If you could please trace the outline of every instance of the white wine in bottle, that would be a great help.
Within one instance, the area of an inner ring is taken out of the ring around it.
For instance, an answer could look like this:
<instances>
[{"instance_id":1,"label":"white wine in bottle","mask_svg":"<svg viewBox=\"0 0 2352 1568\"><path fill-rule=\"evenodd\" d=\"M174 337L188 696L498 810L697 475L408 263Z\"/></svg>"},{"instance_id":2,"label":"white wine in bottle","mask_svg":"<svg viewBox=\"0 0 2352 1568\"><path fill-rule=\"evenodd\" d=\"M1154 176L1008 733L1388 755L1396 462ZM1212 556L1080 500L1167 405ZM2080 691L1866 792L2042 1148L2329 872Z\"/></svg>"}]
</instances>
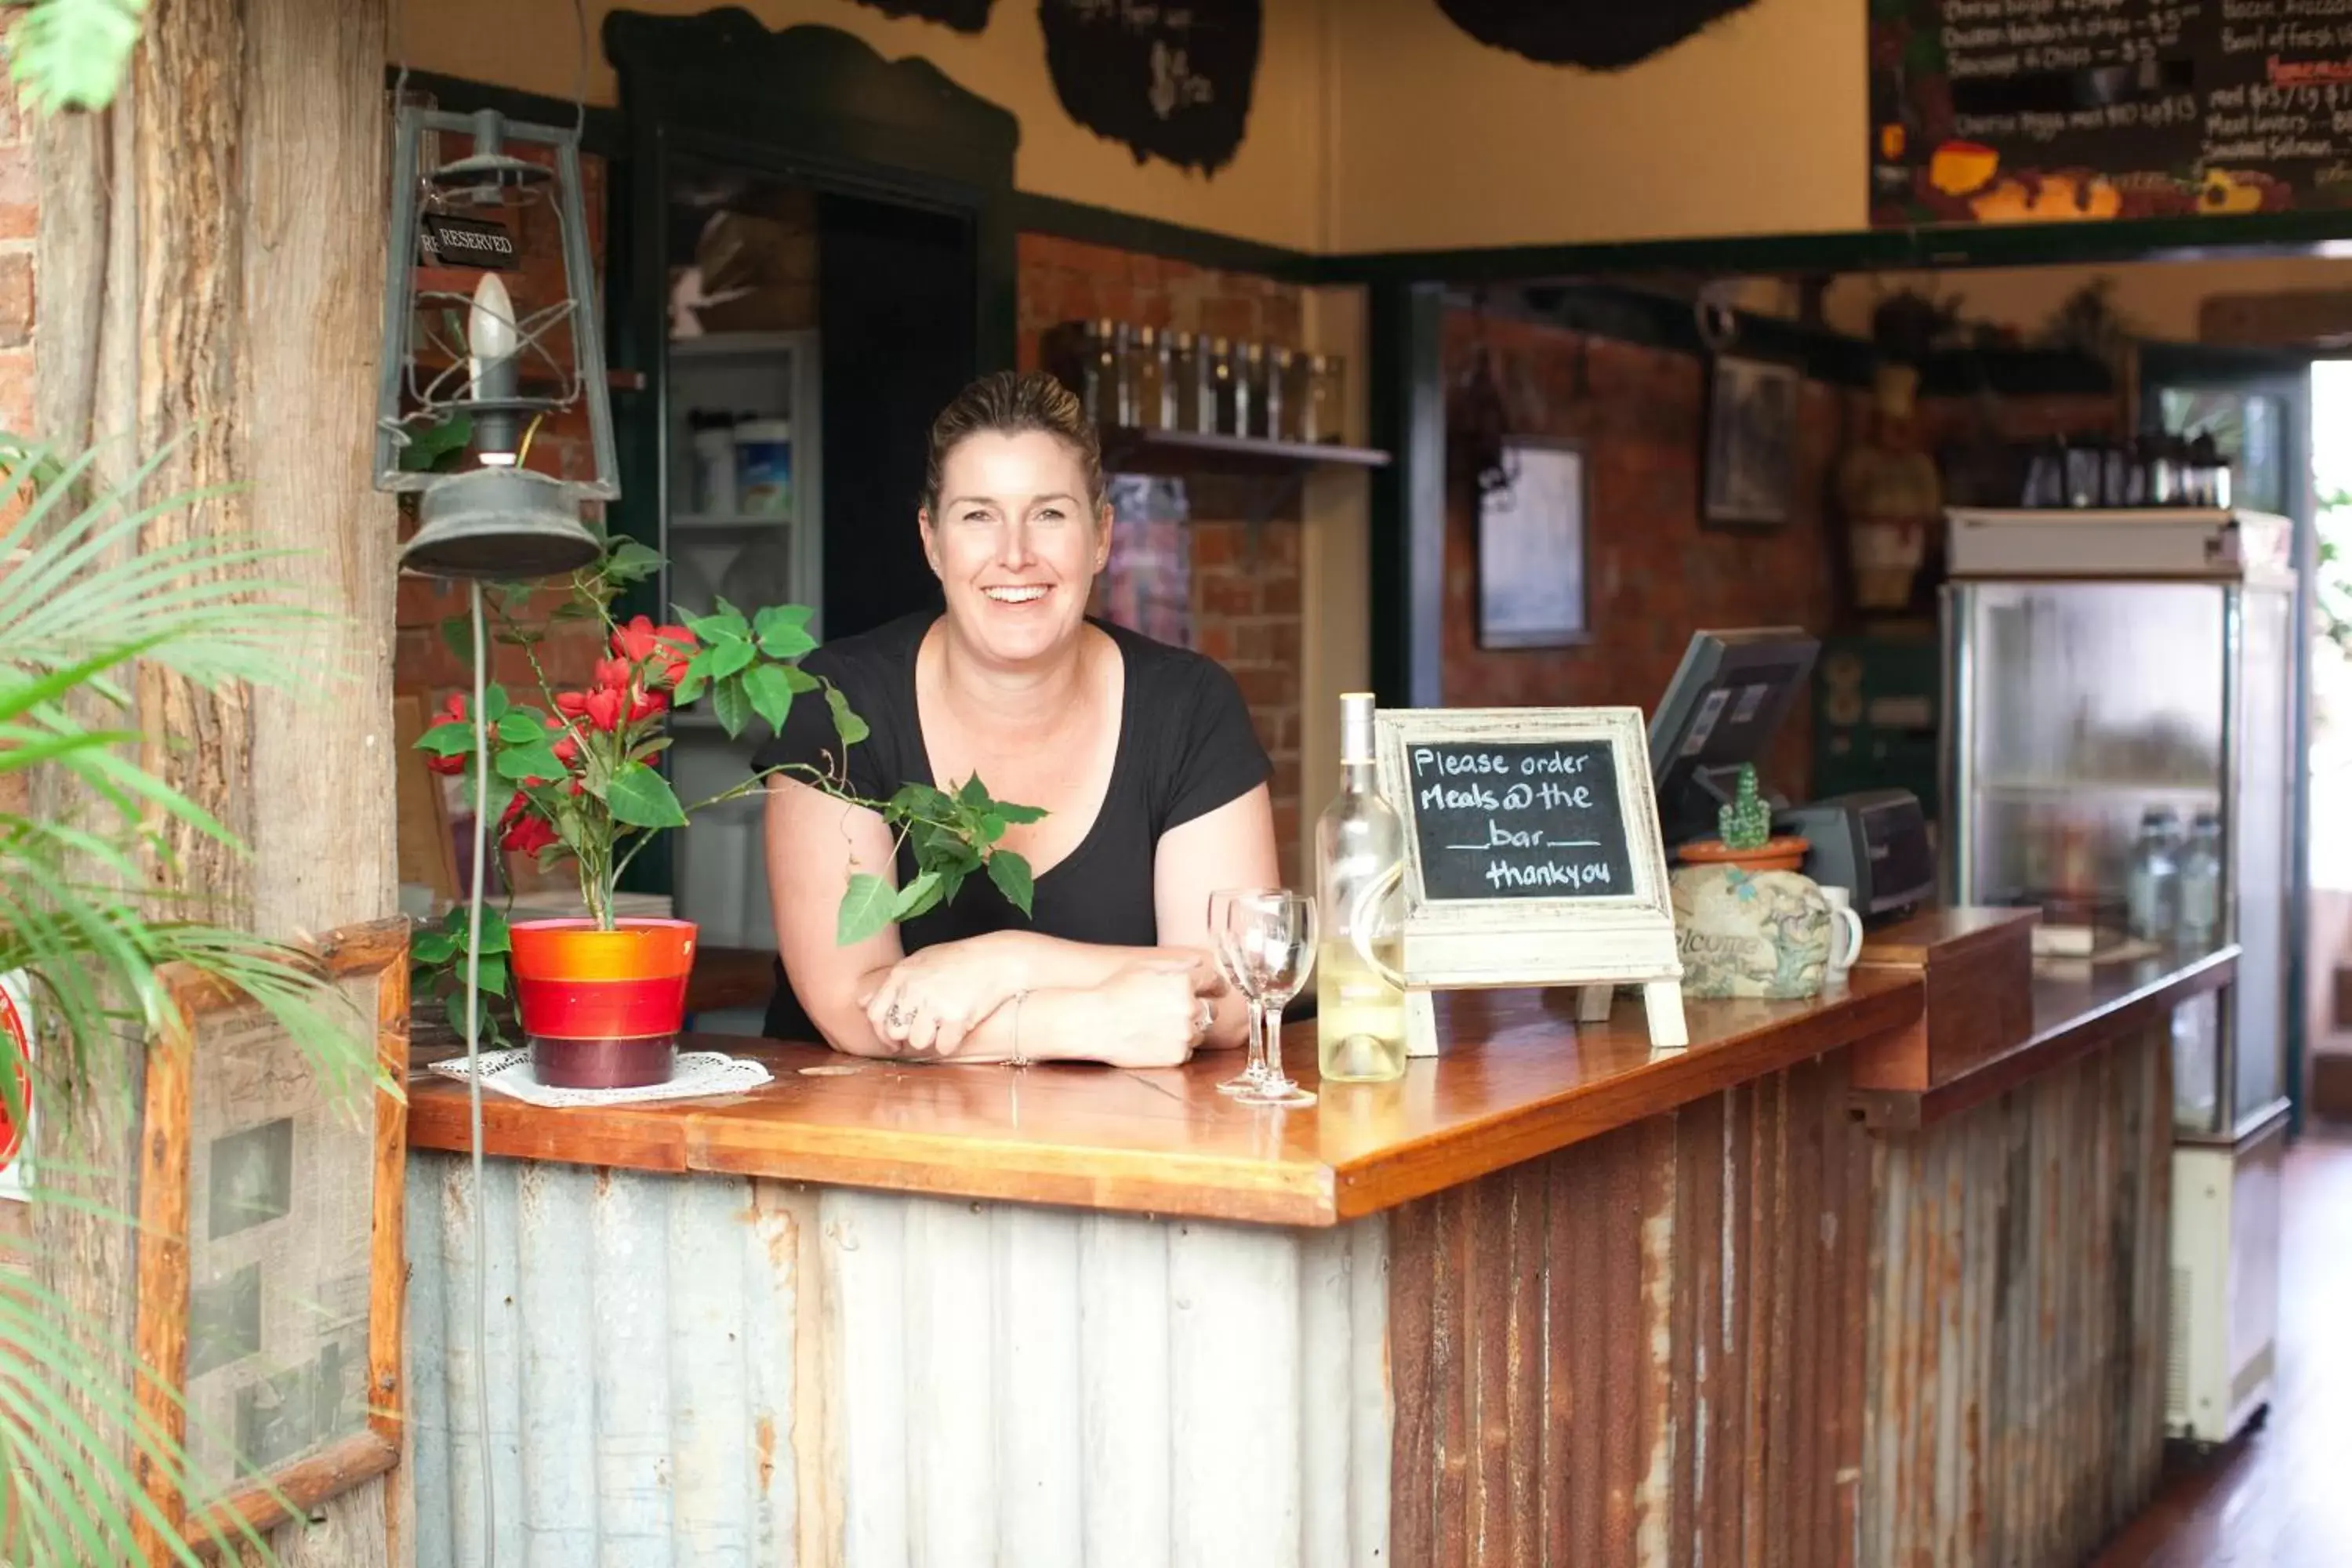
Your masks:
<instances>
[{"instance_id":1,"label":"white wine in bottle","mask_svg":"<svg viewBox=\"0 0 2352 1568\"><path fill-rule=\"evenodd\" d=\"M1318 1037L1320 1076L1328 1082L1375 1082L1400 1079L1405 1065L1405 999L1394 978L1402 957L1400 876L1404 850L1401 818L1378 790L1374 757L1374 697L1367 692L1342 695L1342 781L1340 792L1319 817L1317 832L1318 888L1322 935L1318 963Z\"/></svg>"}]
</instances>

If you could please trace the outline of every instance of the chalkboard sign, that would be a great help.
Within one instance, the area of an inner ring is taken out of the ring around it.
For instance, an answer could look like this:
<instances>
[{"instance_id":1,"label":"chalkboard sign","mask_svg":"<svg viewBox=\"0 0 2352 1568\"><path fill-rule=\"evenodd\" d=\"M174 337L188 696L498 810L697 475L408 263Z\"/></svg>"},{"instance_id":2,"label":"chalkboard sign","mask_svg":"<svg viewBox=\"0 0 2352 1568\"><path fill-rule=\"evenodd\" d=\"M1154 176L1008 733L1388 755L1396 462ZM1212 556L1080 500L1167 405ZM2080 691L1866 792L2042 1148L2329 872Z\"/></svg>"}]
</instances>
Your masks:
<instances>
[{"instance_id":1,"label":"chalkboard sign","mask_svg":"<svg viewBox=\"0 0 2352 1568\"><path fill-rule=\"evenodd\" d=\"M985 30L992 0L860 0L861 3L894 17L916 17L945 25L955 31L976 34Z\"/></svg>"},{"instance_id":2,"label":"chalkboard sign","mask_svg":"<svg viewBox=\"0 0 2352 1568\"><path fill-rule=\"evenodd\" d=\"M1051 80L1065 109L1079 124L1130 148L1139 164L1150 155L1209 174L1232 161L1245 132L1262 37L1261 0L1040 0L1039 12Z\"/></svg>"},{"instance_id":3,"label":"chalkboard sign","mask_svg":"<svg viewBox=\"0 0 2352 1568\"><path fill-rule=\"evenodd\" d=\"M2352 206L2352 12L2335 0L1870 0L1871 213L1874 226L2100 220Z\"/></svg>"},{"instance_id":4,"label":"chalkboard sign","mask_svg":"<svg viewBox=\"0 0 2352 1568\"><path fill-rule=\"evenodd\" d=\"M1549 742L1423 743L1408 748L1406 756L1424 892L1428 900L1526 898L1548 899L1622 896L1632 887L1632 875L1612 749L1606 742Z\"/></svg>"},{"instance_id":5,"label":"chalkboard sign","mask_svg":"<svg viewBox=\"0 0 2352 1568\"><path fill-rule=\"evenodd\" d=\"M1527 0L1439 0L1440 7L1455 25L1480 42L1542 64L1575 66L1597 71L1629 68L1693 36L1707 25L1750 5L1754 0L1649 0L1576 5L1532 5Z\"/></svg>"},{"instance_id":6,"label":"chalkboard sign","mask_svg":"<svg viewBox=\"0 0 2352 1568\"><path fill-rule=\"evenodd\" d=\"M1580 1017L1606 1017L1615 984L1643 984L1654 1045L1678 1048L1685 1041L1672 907L1641 710L1622 709L1393 710L1375 715L1381 789L1406 824L1402 977L1415 1002L1408 1016L1409 1048L1421 1055L1434 1046L1428 990L1483 986L1574 986L1582 990Z\"/></svg>"}]
</instances>

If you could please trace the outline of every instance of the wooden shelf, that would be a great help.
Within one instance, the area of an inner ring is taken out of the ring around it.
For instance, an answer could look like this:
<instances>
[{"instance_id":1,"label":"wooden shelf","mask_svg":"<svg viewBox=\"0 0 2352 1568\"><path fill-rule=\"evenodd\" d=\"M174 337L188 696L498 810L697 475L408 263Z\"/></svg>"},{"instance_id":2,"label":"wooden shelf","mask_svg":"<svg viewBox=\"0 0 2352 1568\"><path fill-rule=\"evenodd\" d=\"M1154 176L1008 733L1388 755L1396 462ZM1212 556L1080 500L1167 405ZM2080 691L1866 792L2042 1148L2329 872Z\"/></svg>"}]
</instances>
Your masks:
<instances>
[{"instance_id":1,"label":"wooden shelf","mask_svg":"<svg viewBox=\"0 0 2352 1568\"><path fill-rule=\"evenodd\" d=\"M1392 458L1384 451L1324 443L1297 442L1208 433L1107 426L1100 433L1105 468L1108 471L1180 476L1197 473L1298 476L1316 467L1374 468L1389 466Z\"/></svg>"}]
</instances>

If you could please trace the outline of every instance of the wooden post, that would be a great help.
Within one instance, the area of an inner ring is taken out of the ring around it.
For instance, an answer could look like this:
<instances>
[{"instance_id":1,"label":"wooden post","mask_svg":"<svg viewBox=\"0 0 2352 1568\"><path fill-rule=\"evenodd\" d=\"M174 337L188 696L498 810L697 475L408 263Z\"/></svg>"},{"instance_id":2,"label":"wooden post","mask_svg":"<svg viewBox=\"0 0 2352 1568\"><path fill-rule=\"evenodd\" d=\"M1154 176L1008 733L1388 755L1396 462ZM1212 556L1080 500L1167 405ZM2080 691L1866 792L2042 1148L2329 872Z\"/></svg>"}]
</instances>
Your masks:
<instances>
[{"instance_id":1,"label":"wooden post","mask_svg":"<svg viewBox=\"0 0 2352 1568\"><path fill-rule=\"evenodd\" d=\"M194 899L203 915L275 937L313 934L395 909L390 677L395 514L368 483L384 240L383 0L166 0L152 6L124 94L108 112L48 121L36 132L40 198L36 434L66 448L124 437L100 470L109 477L170 439L181 444L148 494L227 484L236 491L158 518L146 543L250 529L261 542L305 552L274 566L324 610L303 662L339 679L328 700L299 707L268 694L199 692L162 669L142 669L137 689L148 764L240 835L254 851L243 859L186 835L158 889ZM40 1213L42 1271L98 1334L120 1334L137 1288L121 1226L48 1205ZM126 1213L142 1050L92 1051L92 1080L74 1087L70 1136L87 1196ZM404 1476L400 1471L325 1503L316 1524L289 1523L272 1539L286 1563L363 1568L399 1560Z\"/></svg>"}]
</instances>

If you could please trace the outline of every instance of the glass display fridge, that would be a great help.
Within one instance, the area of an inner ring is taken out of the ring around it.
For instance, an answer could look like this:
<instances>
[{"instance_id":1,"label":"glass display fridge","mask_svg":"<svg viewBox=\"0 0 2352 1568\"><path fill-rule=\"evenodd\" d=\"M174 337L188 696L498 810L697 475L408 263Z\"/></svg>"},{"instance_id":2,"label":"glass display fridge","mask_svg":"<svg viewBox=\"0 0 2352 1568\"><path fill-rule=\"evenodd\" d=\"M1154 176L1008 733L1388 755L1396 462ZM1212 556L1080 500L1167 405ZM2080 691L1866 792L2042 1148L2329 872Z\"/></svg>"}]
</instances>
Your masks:
<instances>
[{"instance_id":1,"label":"glass display fridge","mask_svg":"<svg viewBox=\"0 0 2352 1568\"><path fill-rule=\"evenodd\" d=\"M2277 1181L2287 1114L2286 1054L2294 771L2303 752L2294 731L2293 584L2285 520L2242 512L1955 511L1949 515L1953 579L1945 590L1947 877L1954 902L2041 908L2037 949L2057 962L2149 979L2205 949L2233 942L2241 948L2234 984L2179 1008L2173 1025L2173 1386L2168 1415L2174 1434L2207 1443L2226 1440L2268 1399L2276 1276ZM2147 833L2158 841L2208 812L2219 825L2221 874L2212 936L2149 927ZM2132 910L2134 860L2141 860L2140 912Z\"/></svg>"}]
</instances>

